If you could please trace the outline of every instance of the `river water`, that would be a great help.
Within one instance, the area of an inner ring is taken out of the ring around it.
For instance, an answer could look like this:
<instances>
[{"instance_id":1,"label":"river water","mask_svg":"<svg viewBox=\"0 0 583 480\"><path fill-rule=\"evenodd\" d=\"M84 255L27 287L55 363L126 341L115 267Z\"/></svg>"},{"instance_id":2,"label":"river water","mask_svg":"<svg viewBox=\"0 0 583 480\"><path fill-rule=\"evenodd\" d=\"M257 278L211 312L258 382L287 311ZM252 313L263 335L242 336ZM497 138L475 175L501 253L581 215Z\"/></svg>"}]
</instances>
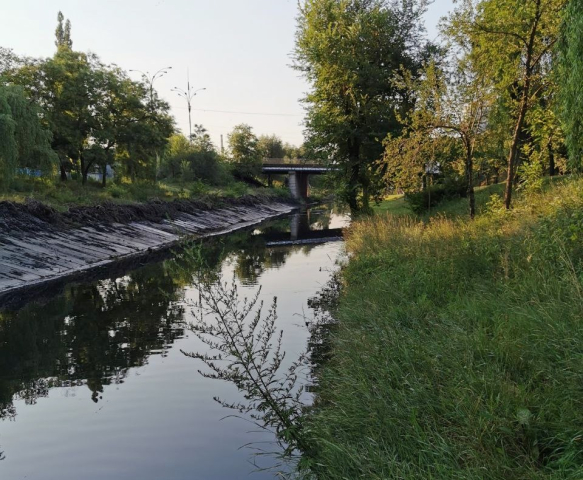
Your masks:
<instances>
[{"instance_id":1,"label":"river water","mask_svg":"<svg viewBox=\"0 0 583 480\"><path fill-rule=\"evenodd\" d=\"M192 318L189 304L199 296L193 286L191 267L184 261L179 270L171 258L125 273L121 278L111 278L85 284L70 284L48 301L28 304L15 311L0 310L0 460L0 480L117 480L248 479L273 478L273 471L260 471L256 468L274 466L273 456L253 456L253 448L274 452L273 438L242 419L222 417L232 414L213 400L214 395L235 402L243 395L231 384L202 377L197 370L203 367L198 361L185 356L180 350L202 352L203 343L185 327ZM309 334L304 321L312 316L308 303L328 281L344 251L342 241L322 242L327 238L338 240L339 230L349 223L348 217L327 207L321 207L265 223L254 228L203 242L200 252L210 268L222 273L223 279L235 278L243 293L252 294L261 285L261 297L268 305L275 295L278 299L278 325L284 332L283 348L291 360L306 350Z\"/></svg>"}]
</instances>

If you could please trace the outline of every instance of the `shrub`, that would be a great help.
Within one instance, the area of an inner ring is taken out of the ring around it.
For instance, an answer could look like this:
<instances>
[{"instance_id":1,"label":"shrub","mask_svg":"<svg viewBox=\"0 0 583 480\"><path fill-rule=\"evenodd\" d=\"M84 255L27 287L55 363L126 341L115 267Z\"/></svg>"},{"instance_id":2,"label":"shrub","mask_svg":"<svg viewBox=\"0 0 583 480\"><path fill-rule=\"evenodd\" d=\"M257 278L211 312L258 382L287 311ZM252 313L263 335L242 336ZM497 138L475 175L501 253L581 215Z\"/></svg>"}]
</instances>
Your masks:
<instances>
[{"instance_id":1,"label":"shrub","mask_svg":"<svg viewBox=\"0 0 583 480\"><path fill-rule=\"evenodd\" d=\"M436 206L444 200L448 200L467 197L467 187L465 183L458 180L447 180L442 183L437 184L419 192L405 193L405 200L409 205L415 214L422 214L426 212L431 208Z\"/></svg>"}]
</instances>

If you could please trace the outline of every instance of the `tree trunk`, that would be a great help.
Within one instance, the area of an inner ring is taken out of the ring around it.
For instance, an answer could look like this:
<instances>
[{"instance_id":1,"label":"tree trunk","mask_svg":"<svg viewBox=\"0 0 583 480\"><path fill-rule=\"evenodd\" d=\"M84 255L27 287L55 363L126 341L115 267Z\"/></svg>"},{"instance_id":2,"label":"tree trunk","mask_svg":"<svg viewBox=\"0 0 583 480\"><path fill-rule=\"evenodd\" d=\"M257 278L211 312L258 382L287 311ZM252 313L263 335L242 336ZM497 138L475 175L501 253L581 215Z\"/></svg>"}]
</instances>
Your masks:
<instances>
[{"instance_id":1,"label":"tree trunk","mask_svg":"<svg viewBox=\"0 0 583 480\"><path fill-rule=\"evenodd\" d=\"M522 131L527 110L528 104L528 94L530 89L527 82L523 92L518 116L513 134L512 141L507 162L507 175L504 200L505 208L510 209L515 172L515 168L518 155Z\"/></svg>"},{"instance_id":2,"label":"tree trunk","mask_svg":"<svg viewBox=\"0 0 583 480\"><path fill-rule=\"evenodd\" d=\"M60 179L61 181L65 181L67 180L67 176L65 167L63 163L61 163L60 166Z\"/></svg>"},{"instance_id":3,"label":"tree trunk","mask_svg":"<svg viewBox=\"0 0 583 480\"><path fill-rule=\"evenodd\" d=\"M549 141L547 146L549 155L549 175L551 176L555 176L556 174L555 158L554 154L554 150L552 145L552 141Z\"/></svg>"},{"instance_id":4,"label":"tree trunk","mask_svg":"<svg viewBox=\"0 0 583 480\"><path fill-rule=\"evenodd\" d=\"M82 185L86 185L87 180L88 168L85 164L85 160L83 155L81 153L79 157L80 158L80 162L82 177Z\"/></svg>"},{"instance_id":5,"label":"tree trunk","mask_svg":"<svg viewBox=\"0 0 583 480\"><path fill-rule=\"evenodd\" d=\"M474 220L475 214L475 200L473 174L473 152L471 147L467 147L466 158L466 189L468 200L469 206L469 210L470 218Z\"/></svg>"},{"instance_id":6,"label":"tree trunk","mask_svg":"<svg viewBox=\"0 0 583 480\"><path fill-rule=\"evenodd\" d=\"M102 168L102 187L105 188L106 186L107 165L108 164L104 164Z\"/></svg>"},{"instance_id":7,"label":"tree trunk","mask_svg":"<svg viewBox=\"0 0 583 480\"><path fill-rule=\"evenodd\" d=\"M359 208L357 197L358 195L358 186L360 174L360 166L359 162L360 158L360 143L356 140L352 140L349 144L349 152L350 174L348 185L348 198L347 198L350 209L353 212L357 212Z\"/></svg>"},{"instance_id":8,"label":"tree trunk","mask_svg":"<svg viewBox=\"0 0 583 480\"><path fill-rule=\"evenodd\" d=\"M367 214L370 208L370 196L368 182L364 181L362 189L362 210Z\"/></svg>"}]
</instances>

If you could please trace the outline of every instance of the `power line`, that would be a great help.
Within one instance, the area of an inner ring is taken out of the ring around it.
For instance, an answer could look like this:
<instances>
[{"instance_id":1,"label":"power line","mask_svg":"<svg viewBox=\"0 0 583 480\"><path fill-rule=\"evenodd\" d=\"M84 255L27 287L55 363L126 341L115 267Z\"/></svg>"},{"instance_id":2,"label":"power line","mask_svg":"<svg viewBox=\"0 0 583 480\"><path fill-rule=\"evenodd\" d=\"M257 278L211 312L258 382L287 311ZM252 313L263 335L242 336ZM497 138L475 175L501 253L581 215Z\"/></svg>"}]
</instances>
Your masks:
<instances>
[{"instance_id":1,"label":"power line","mask_svg":"<svg viewBox=\"0 0 583 480\"><path fill-rule=\"evenodd\" d=\"M192 110L204 112L235 114L254 115L275 116L299 117L304 116L301 114L276 113L252 112L230 111L219 110L207 109L197 109L193 108Z\"/></svg>"}]
</instances>

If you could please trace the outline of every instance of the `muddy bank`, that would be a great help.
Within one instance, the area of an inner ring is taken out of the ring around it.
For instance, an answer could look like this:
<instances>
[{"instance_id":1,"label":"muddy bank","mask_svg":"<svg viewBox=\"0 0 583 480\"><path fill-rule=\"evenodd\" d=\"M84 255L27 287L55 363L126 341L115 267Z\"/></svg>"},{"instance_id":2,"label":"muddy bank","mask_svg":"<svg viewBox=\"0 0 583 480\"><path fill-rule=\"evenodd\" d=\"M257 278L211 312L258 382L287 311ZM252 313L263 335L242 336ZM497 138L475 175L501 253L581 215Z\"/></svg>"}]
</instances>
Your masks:
<instances>
[{"instance_id":1,"label":"muddy bank","mask_svg":"<svg viewBox=\"0 0 583 480\"><path fill-rule=\"evenodd\" d=\"M212 198L208 197L200 200L182 199L170 201L154 200L137 204L118 204L110 202L89 206L72 206L65 212L60 212L49 206L33 200L29 200L25 203L7 202L0 202L0 233L18 231L34 231L40 227L51 230L69 228L108 223L115 223L126 224L139 221L160 222L169 219L176 219L181 215L199 211L203 212L215 209L236 206L250 206L263 205L271 203L288 203L283 199L271 196L246 195L238 198Z\"/></svg>"},{"instance_id":2,"label":"muddy bank","mask_svg":"<svg viewBox=\"0 0 583 480\"><path fill-rule=\"evenodd\" d=\"M291 212L297 206L285 200L268 197L246 196L239 199L222 199L218 202L185 200L169 202L155 201L132 205L104 204L97 206L72 208L66 212L60 212L37 202L18 204L0 201L0 305L16 302L26 289L42 290L47 283L63 282L86 275L93 271L103 270L120 261L134 261L171 247L185 237L199 238L226 233L258 223L266 219Z\"/></svg>"}]
</instances>

